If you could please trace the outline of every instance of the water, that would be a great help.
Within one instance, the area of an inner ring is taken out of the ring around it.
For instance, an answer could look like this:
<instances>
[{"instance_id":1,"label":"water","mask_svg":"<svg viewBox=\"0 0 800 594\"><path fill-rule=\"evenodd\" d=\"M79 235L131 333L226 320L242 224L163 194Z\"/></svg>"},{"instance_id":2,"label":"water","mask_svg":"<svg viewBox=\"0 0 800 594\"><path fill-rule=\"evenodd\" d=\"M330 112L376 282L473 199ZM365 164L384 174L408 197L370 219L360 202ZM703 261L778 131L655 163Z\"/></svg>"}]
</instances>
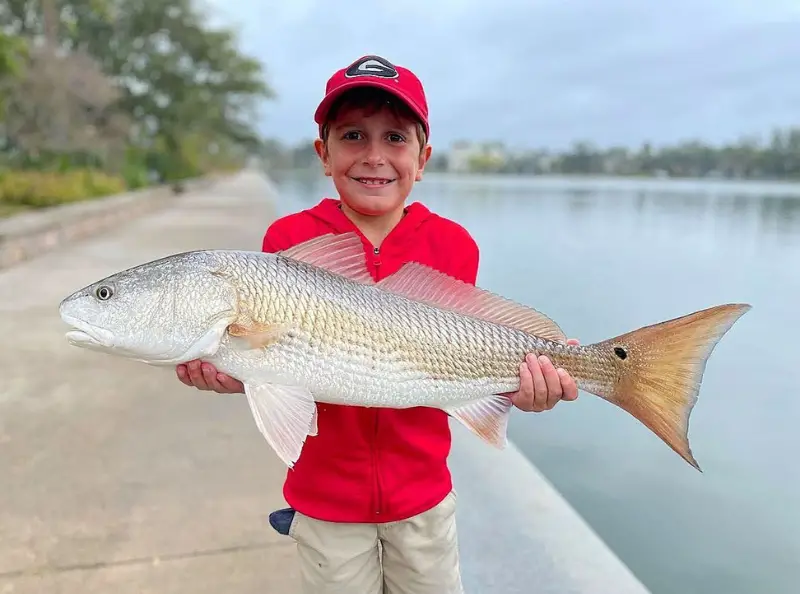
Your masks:
<instances>
[{"instance_id":1,"label":"water","mask_svg":"<svg viewBox=\"0 0 800 594\"><path fill-rule=\"evenodd\" d=\"M583 181L506 177L489 178L428 175L410 197L465 225L481 247L479 285L534 306L552 316L569 335L587 343L719 303L748 302L754 306L722 340L710 359L690 428L691 445L704 473L696 472L629 415L587 393L544 414L514 414L509 435L654 594L757 594L796 594L800 589L800 486L798 421L800 414L797 332L800 327L800 190L765 185L658 181ZM333 191L328 180L314 175L278 177L282 213L308 207Z\"/></svg>"}]
</instances>

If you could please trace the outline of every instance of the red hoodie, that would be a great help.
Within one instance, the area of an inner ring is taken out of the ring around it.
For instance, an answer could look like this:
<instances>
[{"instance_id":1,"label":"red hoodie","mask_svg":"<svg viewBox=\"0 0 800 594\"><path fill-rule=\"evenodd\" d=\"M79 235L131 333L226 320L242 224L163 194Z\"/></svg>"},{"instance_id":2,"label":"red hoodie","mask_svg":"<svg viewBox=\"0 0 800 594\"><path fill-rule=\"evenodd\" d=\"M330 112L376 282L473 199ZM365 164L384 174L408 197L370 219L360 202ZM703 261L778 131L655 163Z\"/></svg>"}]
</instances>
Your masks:
<instances>
[{"instance_id":1,"label":"red hoodie","mask_svg":"<svg viewBox=\"0 0 800 594\"><path fill-rule=\"evenodd\" d=\"M451 442L448 414L440 410L426 407L402 409L356 407L318 403L318 435L307 439L298 462L288 472L283 494L289 505L305 515L322 520L341 522L389 522L407 518L430 509L441 501L453 487L447 463ZM434 213L418 202L407 206L405 216L386 238L379 249L375 248L340 209L338 200L326 198L314 207L276 220L268 229L263 240L263 252L276 252L326 233L358 232L364 242L368 268L376 281L394 273L407 261L416 261L474 285L476 281L479 253L476 243L463 227Z\"/></svg>"}]
</instances>

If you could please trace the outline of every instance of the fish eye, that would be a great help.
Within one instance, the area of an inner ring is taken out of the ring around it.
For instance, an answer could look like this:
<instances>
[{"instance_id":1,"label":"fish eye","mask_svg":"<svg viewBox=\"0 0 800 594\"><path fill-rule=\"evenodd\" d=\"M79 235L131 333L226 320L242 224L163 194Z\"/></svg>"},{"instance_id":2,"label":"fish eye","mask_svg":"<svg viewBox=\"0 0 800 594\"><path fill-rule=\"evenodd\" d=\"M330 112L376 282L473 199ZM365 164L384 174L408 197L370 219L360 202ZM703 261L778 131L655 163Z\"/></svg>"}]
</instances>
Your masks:
<instances>
[{"instance_id":1,"label":"fish eye","mask_svg":"<svg viewBox=\"0 0 800 594\"><path fill-rule=\"evenodd\" d=\"M110 299L113 294L111 287L105 285L98 287L95 291L95 295L99 300L104 301Z\"/></svg>"}]
</instances>

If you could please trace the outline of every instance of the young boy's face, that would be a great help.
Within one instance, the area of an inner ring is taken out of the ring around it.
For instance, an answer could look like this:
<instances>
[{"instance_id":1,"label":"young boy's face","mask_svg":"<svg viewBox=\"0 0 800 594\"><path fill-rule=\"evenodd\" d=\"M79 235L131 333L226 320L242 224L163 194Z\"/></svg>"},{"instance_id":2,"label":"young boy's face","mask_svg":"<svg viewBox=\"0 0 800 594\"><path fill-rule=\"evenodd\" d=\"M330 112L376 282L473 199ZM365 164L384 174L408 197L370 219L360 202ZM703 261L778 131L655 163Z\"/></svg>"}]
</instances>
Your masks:
<instances>
[{"instance_id":1,"label":"young boy's face","mask_svg":"<svg viewBox=\"0 0 800 594\"><path fill-rule=\"evenodd\" d=\"M387 108L376 111L353 107L342 109L331 123L326 148L319 138L314 145L324 166L325 174L331 176L342 201L360 214L378 216L402 209L414 183L421 179L422 172L431 152L430 146L421 147L414 121L396 117Z\"/></svg>"}]
</instances>

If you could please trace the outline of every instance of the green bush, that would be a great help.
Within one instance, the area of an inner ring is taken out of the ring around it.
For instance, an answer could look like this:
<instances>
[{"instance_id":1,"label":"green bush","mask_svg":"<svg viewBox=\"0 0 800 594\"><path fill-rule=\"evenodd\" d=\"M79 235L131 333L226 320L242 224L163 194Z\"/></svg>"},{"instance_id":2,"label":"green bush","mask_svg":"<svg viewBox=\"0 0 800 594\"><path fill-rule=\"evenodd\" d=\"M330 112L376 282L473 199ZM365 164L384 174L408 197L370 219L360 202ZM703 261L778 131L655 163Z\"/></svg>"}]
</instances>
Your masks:
<instances>
[{"instance_id":1,"label":"green bush","mask_svg":"<svg viewBox=\"0 0 800 594\"><path fill-rule=\"evenodd\" d=\"M45 207L116 194L126 191L127 187L124 178L109 175L100 171L85 168L63 172L47 171L7 171L0 176L0 204L31 207Z\"/></svg>"}]
</instances>

